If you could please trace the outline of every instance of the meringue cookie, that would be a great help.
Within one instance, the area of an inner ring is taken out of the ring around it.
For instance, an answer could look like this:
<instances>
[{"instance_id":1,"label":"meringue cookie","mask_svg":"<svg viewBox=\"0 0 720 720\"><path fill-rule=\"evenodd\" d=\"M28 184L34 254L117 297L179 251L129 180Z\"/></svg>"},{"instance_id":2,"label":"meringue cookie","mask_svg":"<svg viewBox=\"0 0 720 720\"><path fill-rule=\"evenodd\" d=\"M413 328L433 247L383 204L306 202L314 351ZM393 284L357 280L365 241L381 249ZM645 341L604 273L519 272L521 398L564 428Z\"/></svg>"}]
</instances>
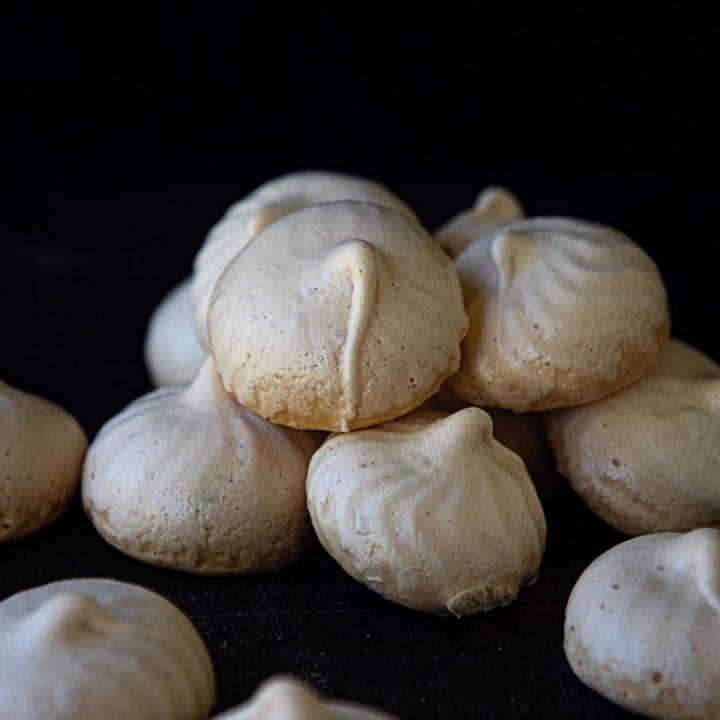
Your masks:
<instances>
[{"instance_id":1,"label":"meringue cookie","mask_svg":"<svg viewBox=\"0 0 720 720\"><path fill-rule=\"evenodd\" d=\"M4 720L126 720L205 720L214 700L214 677L210 659L202 640L183 613L162 597L139 586L103 579L80 579L53 583L19 593L0 603L0 714Z\"/></svg>"},{"instance_id":2,"label":"meringue cookie","mask_svg":"<svg viewBox=\"0 0 720 720\"><path fill-rule=\"evenodd\" d=\"M471 325L462 347L462 361L459 372L447 383L451 391L471 403L501 407L518 412L545 410L590 402L617 390L640 377L655 360L668 338L670 323L665 289L655 264L645 252L622 233L597 224L566 218L532 218L509 225L470 244L456 259Z\"/></svg>"},{"instance_id":3,"label":"meringue cookie","mask_svg":"<svg viewBox=\"0 0 720 720\"><path fill-rule=\"evenodd\" d=\"M313 538L306 506L305 479L310 457L321 441L321 435L277 427L245 409L225 392L209 357L191 385L158 390L137 400L104 426L89 450L82 481L83 504L94 525L107 541L127 554L152 564L203 574L253 573L276 570L300 557L312 546Z\"/></svg>"},{"instance_id":4,"label":"meringue cookie","mask_svg":"<svg viewBox=\"0 0 720 720\"><path fill-rule=\"evenodd\" d=\"M458 255L471 243L479 238L489 234L501 227L522 219L524 215L523 209L516 197L511 193L503 188L497 187L489 187L482 191L477 198L472 208L459 214L440 229L436 234L438 240L450 256L454 258Z\"/></svg>"},{"instance_id":5,"label":"meringue cookie","mask_svg":"<svg viewBox=\"0 0 720 720\"><path fill-rule=\"evenodd\" d=\"M375 424L400 416L420 405L459 367L459 344L468 327L460 287L452 262L422 227L399 212L368 203L336 202L310 206L277 220L235 257L216 285L207 318L211 351L228 392L233 393L243 405L274 422L301 428L346 431Z\"/></svg>"},{"instance_id":6,"label":"meringue cookie","mask_svg":"<svg viewBox=\"0 0 720 720\"><path fill-rule=\"evenodd\" d=\"M664 533L635 538L614 547L594 561L584 572L573 589L567 606L565 625L565 652L572 669L581 681L614 703L651 717L673 719L716 720L720 715L720 530L700 529L686 534Z\"/></svg>"},{"instance_id":7,"label":"meringue cookie","mask_svg":"<svg viewBox=\"0 0 720 720\"><path fill-rule=\"evenodd\" d=\"M241 706L217 716L214 720L386 720L394 720L390 715L354 704L324 701L308 688L289 678L275 677L263 683L250 700Z\"/></svg>"},{"instance_id":8,"label":"meringue cookie","mask_svg":"<svg viewBox=\"0 0 720 720\"><path fill-rule=\"evenodd\" d=\"M150 319L146 335L144 350L145 359L153 385L159 387L183 384L193 380L208 353L203 349L198 340L193 325L193 309L190 293L190 279L187 279L171 290L154 311Z\"/></svg>"},{"instance_id":9,"label":"meringue cookie","mask_svg":"<svg viewBox=\"0 0 720 720\"><path fill-rule=\"evenodd\" d=\"M87 448L87 440L83 431L74 417L54 404L16 389L0 381L0 542L17 539L41 529L53 522L68 506L79 487L82 464Z\"/></svg>"},{"instance_id":10,"label":"meringue cookie","mask_svg":"<svg viewBox=\"0 0 720 720\"><path fill-rule=\"evenodd\" d=\"M221 220L212 228L195 260L191 292L194 309L194 321L197 335L203 346L207 348L207 335L206 322L209 301L215 284L225 268L237 253L268 224L288 213L315 203L343 200L353 200L369 202L397 210L417 221L415 213L392 192L379 183L355 176L325 171L302 171L281 176L262 185L247 196L230 207Z\"/></svg>"},{"instance_id":11,"label":"meringue cookie","mask_svg":"<svg viewBox=\"0 0 720 720\"><path fill-rule=\"evenodd\" d=\"M567 477L573 488L598 515L625 534L637 534L662 531L684 531L720 523L720 366L697 350L673 337L658 360L642 378L616 393L590 404L551 412L544 416L544 424L556 455L560 472Z\"/></svg>"},{"instance_id":12,"label":"meringue cookie","mask_svg":"<svg viewBox=\"0 0 720 720\"><path fill-rule=\"evenodd\" d=\"M351 576L392 601L429 613L464 615L488 610L513 601L521 587L535 582L545 545L546 529L543 511L521 458L492 439L492 421L484 411L473 406L448 416L422 409L385 425L329 438L312 459L308 475L308 504L314 528L323 546Z\"/></svg>"}]
</instances>

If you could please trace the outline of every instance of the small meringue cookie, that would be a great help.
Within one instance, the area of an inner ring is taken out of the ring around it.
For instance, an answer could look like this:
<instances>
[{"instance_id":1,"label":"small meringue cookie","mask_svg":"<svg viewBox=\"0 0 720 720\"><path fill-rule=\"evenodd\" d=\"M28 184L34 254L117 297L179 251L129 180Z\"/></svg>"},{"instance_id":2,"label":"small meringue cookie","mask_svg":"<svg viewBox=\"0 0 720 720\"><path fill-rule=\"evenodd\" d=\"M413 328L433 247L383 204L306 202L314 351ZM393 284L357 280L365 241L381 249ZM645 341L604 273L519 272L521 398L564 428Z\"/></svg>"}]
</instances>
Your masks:
<instances>
[{"instance_id":1,"label":"small meringue cookie","mask_svg":"<svg viewBox=\"0 0 720 720\"><path fill-rule=\"evenodd\" d=\"M614 703L651 717L669 719L717 720L720 716L720 530L705 528L685 534L663 533L634 538L612 548L593 562L578 580L568 601L565 624L565 652L572 669L582 682Z\"/></svg>"},{"instance_id":2,"label":"small meringue cookie","mask_svg":"<svg viewBox=\"0 0 720 720\"><path fill-rule=\"evenodd\" d=\"M314 456L308 474L308 504L314 528L323 546L351 576L388 599L425 612L460 616L488 610L515 600L520 588L535 582L545 545L546 531L544 513L521 458L493 439L491 419L483 410L473 407L448 415L421 409L393 422L344 435L332 435Z\"/></svg>"},{"instance_id":3,"label":"small meringue cookie","mask_svg":"<svg viewBox=\"0 0 720 720\"><path fill-rule=\"evenodd\" d=\"M324 701L308 688L292 679L279 676L270 679L261 685L250 700L238 707L215 717L214 720L395 720L390 715L359 705L329 701Z\"/></svg>"},{"instance_id":4,"label":"small meringue cookie","mask_svg":"<svg viewBox=\"0 0 720 720\"><path fill-rule=\"evenodd\" d=\"M181 611L162 597L142 587L105 579L89 578L56 582L16 594L0 603L0 716L5 720L126 720L205 720L214 701L214 676L210 658L200 636Z\"/></svg>"},{"instance_id":5,"label":"small meringue cookie","mask_svg":"<svg viewBox=\"0 0 720 720\"><path fill-rule=\"evenodd\" d=\"M198 340L193 325L193 309L190 293L190 280L187 279L171 290L153 312L149 322L145 340L144 355L152 383L156 388L187 383L194 378L207 356L207 352L203 349Z\"/></svg>"},{"instance_id":6,"label":"small meringue cookie","mask_svg":"<svg viewBox=\"0 0 720 720\"><path fill-rule=\"evenodd\" d=\"M513 194L501 187L488 187L479 194L472 208L459 214L440 229L436 234L437 239L452 258L456 257L471 243L480 238L493 232L499 228L524 218L524 212L518 200Z\"/></svg>"},{"instance_id":7,"label":"small meringue cookie","mask_svg":"<svg viewBox=\"0 0 720 720\"><path fill-rule=\"evenodd\" d=\"M78 490L83 461L87 448L87 440L82 429L73 416L52 403L14 388L0 380L0 542L18 539L44 528L54 521L68 506Z\"/></svg>"},{"instance_id":8,"label":"small meringue cookie","mask_svg":"<svg viewBox=\"0 0 720 720\"><path fill-rule=\"evenodd\" d=\"M247 410L226 393L209 357L191 385L158 390L137 400L104 426L89 450L83 474L82 493L84 507L100 534L119 550L148 563L203 574L254 573L279 569L306 553L314 541L306 505L305 478L311 455L321 442L321 435L276 426Z\"/></svg>"},{"instance_id":9,"label":"small meringue cookie","mask_svg":"<svg viewBox=\"0 0 720 720\"><path fill-rule=\"evenodd\" d=\"M545 415L543 421L561 472L594 512L622 532L633 535L664 531L685 531L700 527L720 525L720 366L697 350L673 337L658 360L638 381L605 398L582 406L554 411Z\"/></svg>"},{"instance_id":10,"label":"small meringue cookie","mask_svg":"<svg viewBox=\"0 0 720 720\"><path fill-rule=\"evenodd\" d=\"M468 326L454 265L431 236L418 224L399 212L372 204L348 201L313 205L291 213L271 224L230 263L216 285L207 318L211 351L226 388L245 406L276 423L307 429L347 431L384 422L409 412L438 390L443 381L457 369L460 359L460 342Z\"/></svg>"},{"instance_id":11,"label":"small meringue cookie","mask_svg":"<svg viewBox=\"0 0 720 720\"><path fill-rule=\"evenodd\" d=\"M518 412L538 411L587 403L611 393L639 378L657 358L669 335L670 322L665 289L657 268L648 255L625 235L602 225L568 218L532 218L509 225L468 245L455 261L462 284L470 326L462 347L462 360L459 371L448 382L448 390L473 404L495 406Z\"/></svg>"}]
</instances>

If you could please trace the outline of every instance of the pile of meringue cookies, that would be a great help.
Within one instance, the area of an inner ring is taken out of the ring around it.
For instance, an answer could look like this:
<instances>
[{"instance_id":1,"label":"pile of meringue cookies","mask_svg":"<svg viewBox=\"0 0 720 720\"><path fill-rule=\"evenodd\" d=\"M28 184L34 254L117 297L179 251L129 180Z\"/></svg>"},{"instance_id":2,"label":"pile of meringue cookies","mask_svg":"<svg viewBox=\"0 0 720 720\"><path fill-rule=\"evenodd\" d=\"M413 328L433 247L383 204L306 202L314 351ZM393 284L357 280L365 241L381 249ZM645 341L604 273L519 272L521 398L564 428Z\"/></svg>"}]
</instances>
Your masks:
<instances>
[{"instance_id":1,"label":"pile of meringue cookies","mask_svg":"<svg viewBox=\"0 0 720 720\"><path fill-rule=\"evenodd\" d=\"M157 390L135 401L104 426L90 447L73 417L49 403L0 384L0 541L20 538L49 524L68 506L82 478L82 505L101 536L125 554L155 565L206 575L263 573L278 570L311 552L317 541L356 580L394 602L429 613L463 616L508 604L537 579L546 540L545 518L538 496L551 491L556 467L593 511L631 539L610 549L581 574L566 610L565 651L572 669L584 683L623 707L657 718L720 718L720 530L720 411L720 365L673 337L664 285L653 260L624 234L596 223L557 217L524 218L520 203L507 191L492 187L432 237L404 201L375 181L327 172L300 172L269 181L231 207L209 234L196 259L192 277L170 293L151 318L144 351ZM206 719L214 701L213 669L201 638L179 610L147 589L109 580L89 579L56 583L20 593L0 603L0 696L4 720L127 717L132 696L133 718ZM250 702L221 718L388 718L352 705L327 704L299 684L279 677L266 684ZM58 681L37 685L38 673Z\"/></svg>"}]
</instances>

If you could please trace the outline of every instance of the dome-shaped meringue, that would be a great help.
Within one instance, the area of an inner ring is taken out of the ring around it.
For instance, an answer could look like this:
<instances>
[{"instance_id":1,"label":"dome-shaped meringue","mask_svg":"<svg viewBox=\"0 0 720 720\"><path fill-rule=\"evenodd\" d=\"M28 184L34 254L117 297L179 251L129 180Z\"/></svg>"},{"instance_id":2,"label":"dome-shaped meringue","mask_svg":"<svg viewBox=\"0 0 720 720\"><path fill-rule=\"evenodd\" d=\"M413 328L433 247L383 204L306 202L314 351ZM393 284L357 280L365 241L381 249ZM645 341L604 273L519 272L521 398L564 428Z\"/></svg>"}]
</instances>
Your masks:
<instances>
[{"instance_id":1,"label":"dome-shaped meringue","mask_svg":"<svg viewBox=\"0 0 720 720\"><path fill-rule=\"evenodd\" d=\"M546 529L543 511L521 458L493 440L490 416L479 408L468 408L448 416L421 409L394 422L328 439L313 457L308 474L308 504L315 530L324 547L351 576L389 599L415 609L433 613L463 615L488 610L514 600L520 588L535 581L545 544Z\"/></svg>"},{"instance_id":2,"label":"dome-shaped meringue","mask_svg":"<svg viewBox=\"0 0 720 720\"><path fill-rule=\"evenodd\" d=\"M624 707L651 717L672 719L715 720L720 717L720 531L707 528L684 534L664 533L635 538L614 547L594 561L584 572L573 589L567 606L565 625L565 652L572 669L584 683L610 700Z\"/></svg>"},{"instance_id":3,"label":"dome-shaped meringue","mask_svg":"<svg viewBox=\"0 0 720 720\"><path fill-rule=\"evenodd\" d=\"M280 676L272 678L261 685L250 700L241 706L215 717L214 720L393 720L390 715L354 704L324 701L308 688L294 680Z\"/></svg>"},{"instance_id":4,"label":"dome-shaped meringue","mask_svg":"<svg viewBox=\"0 0 720 720\"><path fill-rule=\"evenodd\" d=\"M319 435L276 426L246 410L225 392L209 357L191 385L158 390L137 400L105 425L89 449L83 473L82 495L85 508L102 537L122 551L149 563L193 572L211 574L264 572L278 569L305 554L313 539L305 500L305 477L311 456L321 440Z\"/></svg>"},{"instance_id":5,"label":"dome-shaped meringue","mask_svg":"<svg viewBox=\"0 0 720 720\"><path fill-rule=\"evenodd\" d=\"M0 542L19 538L44 528L56 519L66 508L78 489L83 460L87 447L87 439L78 422L68 413L52 403L14 388L0 381Z\"/></svg>"},{"instance_id":6,"label":"dome-shaped meringue","mask_svg":"<svg viewBox=\"0 0 720 720\"><path fill-rule=\"evenodd\" d=\"M452 262L421 226L396 211L365 203L339 202L314 205L288 215L269 226L232 261L216 285L208 316L211 351L227 389L249 408L272 421L297 427L344 431L376 424L399 416L416 407L437 390L447 376L456 371L459 361L459 343L468 328L460 288Z\"/></svg>"},{"instance_id":7,"label":"dome-shaped meringue","mask_svg":"<svg viewBox=\"0 0 720 720\"><path fill-rule=\"evenodd\" d=\"M194 306L194 318L197 335L204 346L207 341L206 321L209 301L215 284L230 260L259 232L270 223L288 213L316 203L344 200L364 201L395 209L413 219L417 219L413 211L393 193L381 184L364 178L327 171L302 171L278 177L262 185L247 196L230 207L221 220L212 228L195 260L192 282L192 298Z\"/></svg>"},{"instance_id":8,"label":"dome-shaped meringue","mask_svg":"<svg viewBox=\"0 0 720 720\"><path fill-rule=\"evenodd\" d=\"M459 214L440 229L436 234L438 240L451 257L456 257L471 243L480 238L493 232L499 228L522 219L524 215L523 209L516 197L508 191L499 187L489 187L482 191L477 198L472 208Z\"/></svg>"},{"instance_id":9,"label":"dome-shaped meringue","mask_svg":"<svg viewBox=\"0 0 720 720\"><path fill-rule=\"evenodd\" d=\"M190 294L190 280L187 279L170 291L154 311L149 322L145 341L144 354L151 379L155 388L187 383L194 378L207 355L197 339L192 318L193 309Z\"/></svg>"},{"instance_id":10,"label":"dome-shaped meringue","mask_svg":"<svg viewBox=\"0 0 720 720\"><path fill-rule=\"evenodd\" d=\"M598 224L564 218L534 218L511 224L469 245L456 259L471 327L462 345L462 360L459 372L447 383L451 391L472 403L506 408L518 412L564 407L589 402L617 390L635 380L653 363L667 340L670 324L665 290L655 264L644 251L623 234Z\"/></svg>"},{"instance_id":11,"label":"dome-shaped meringue","mask_svg":"<svg viewBox=\"0 0 720 720\"><path fill-rule=\"evenodd\" d=\"M0 716L5 720L68 720L205 720L214 700L214 677L211 662L203 642L192 625L179 609L157 594L141 587L110 580L89 578L52 583L16 594L0 603Z\"/></svg>"},{"instance_id":12,"label":"dome-shaped meringue","mask_svg":"<svg viewBox=\"0 0 720 720\"><path fill-rule=\"evenodd\" d=\"M587 405L554 411L543 419L561 471L569 480L573 488L598 515L621 531L630 534L664 531L684 531L704 526L720 525L720 366L697 350L676 339L671 339L659 359L641 379L612 395Z\"/></svg>"}]
</instances>

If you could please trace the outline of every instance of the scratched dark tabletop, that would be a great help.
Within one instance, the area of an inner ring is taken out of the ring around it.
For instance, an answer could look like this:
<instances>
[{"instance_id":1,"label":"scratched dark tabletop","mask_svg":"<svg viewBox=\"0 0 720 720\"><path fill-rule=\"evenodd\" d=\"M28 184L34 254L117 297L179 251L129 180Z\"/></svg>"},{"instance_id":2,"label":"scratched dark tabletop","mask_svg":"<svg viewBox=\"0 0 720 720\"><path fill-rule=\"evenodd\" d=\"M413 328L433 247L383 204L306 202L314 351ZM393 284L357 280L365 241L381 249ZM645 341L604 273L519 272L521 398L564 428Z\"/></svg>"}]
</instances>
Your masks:
<instances>
[{"instance_id":1,"label":"scratched dark tabletop","mask_svg":"<svg viewBox=\"0 0 720 720\"><path fill-rule=\"evenodd\" d=\"M562 652L563 612L568 595L581 571L599 554L624 538L593 516L565 486L543 501L548 523L548 545L538 582L508 607L460 620L427 616L391 603L351 580L322 549L277 574L250 577L204 578L151 567L124 556L100 539L76 502L66 515L50 528L22 542L0 546L0 600L23 589L65 577L104 576L140 583L167 596L189 615L208 645L217 672L218 712L246 699L261 680L275 673L292 672L329 696L360 701L386 709L404 719L536 717L602 719L633 717L584 687L571 672ZM189 274L193 257L206 231L230 202L251 188L182 187L110 194L59 190L55 201L25 223L0 222L0 377L14 385L57 402L78 416L92 440L102 424L136 397L151 390L141 354L145 328L152 309L172 286ZM504 180L520 197L530 214L566 214L605 222L629 233L656 259L668 287L675 333L719 361L717 270L709 257L720 236L717 215L718 179L698 175L548 176L521 174ZM470 203L482 185L496 179L481 177L443 183L415 178L393 188L413 205L431 229Z\"/></svg>"}]
</instances>

